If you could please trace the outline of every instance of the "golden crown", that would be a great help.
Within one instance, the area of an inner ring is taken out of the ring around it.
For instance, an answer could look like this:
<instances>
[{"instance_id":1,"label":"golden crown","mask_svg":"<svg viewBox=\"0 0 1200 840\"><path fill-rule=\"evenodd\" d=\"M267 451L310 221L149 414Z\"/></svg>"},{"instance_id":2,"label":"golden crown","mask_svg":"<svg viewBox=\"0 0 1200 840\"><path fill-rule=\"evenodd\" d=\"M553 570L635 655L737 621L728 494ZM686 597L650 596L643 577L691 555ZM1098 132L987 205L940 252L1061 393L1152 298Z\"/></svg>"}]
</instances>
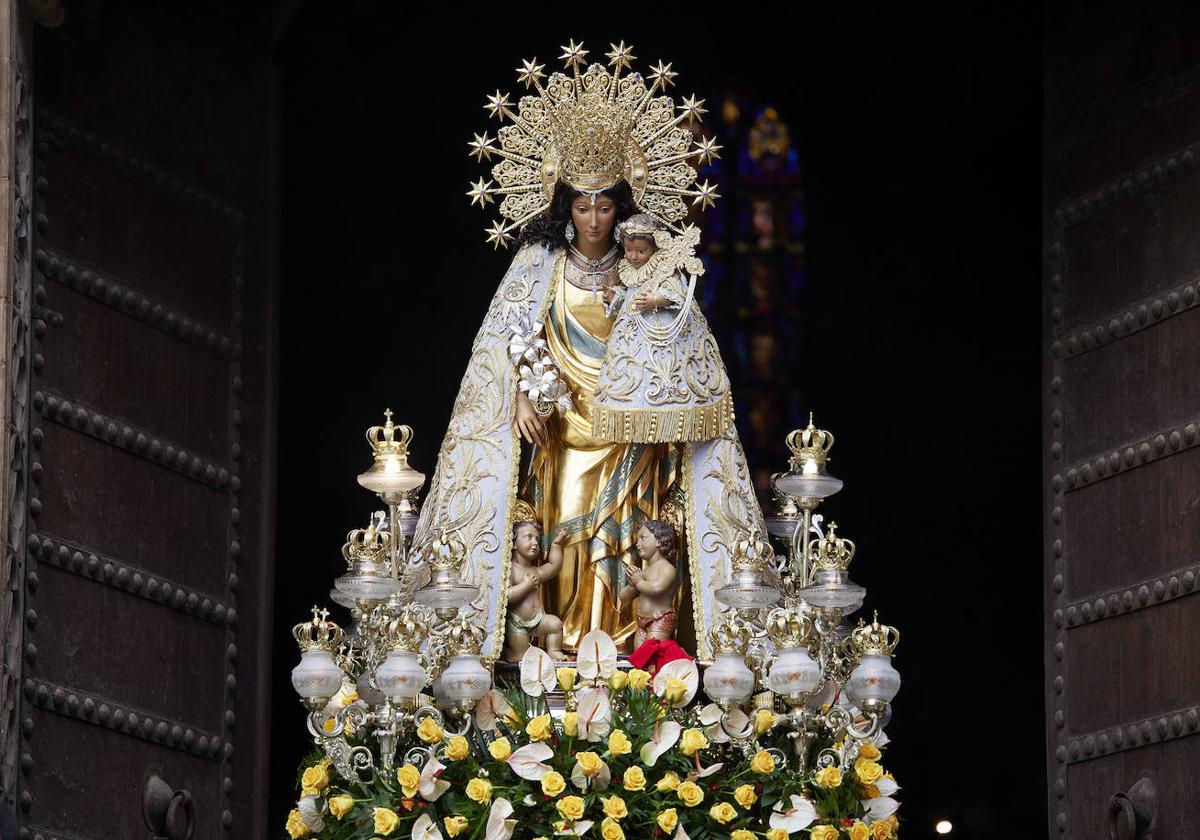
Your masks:
<instances>
[{"instance_id":1,"label":"golden crown","mask_svg":"<svg viewBox=\"0 0 1200 840\"><path fill-rule=\"evenodd\" d=\"M484 628L465 617L461 617L452 621L444 637L449 656L466 655L479 655L482 645L486 638L487 632Z\"/></svg>"},{"instance_id":2,"label":"golden crown","mask_svg":"<svg viewBox=\"0 0 1200 840\"><path fill-rule=\"evenodd\" d=\"M828 570L843 571L847 570L854 556L856 549L855 543L848 539L839 537L836 532L838 527L836 522L830 522L826 534L810 546L810 560L815 570Z\"/></svg>"},{"instance_id":3,"label":"golden crown","mask_svg":"<svg viewBox=\"0 0 1200 840\"><path fill-rule=\"evenodd\" d=\"M422 553L423 558L433 571L457 570L460 566L467 553L466 545L452 534L443 528L438 534L437 538L429 540L424 546Z\"/></svg>"},{"instance_id":4,"label":"golden crown","mask_svg":"<svg viewBox=\"0 0 1200 840\"><path fill-rule=\"evenodd\" d=\"M765 630L777 648L791 648L808 647L816 638L815 626L810 618L794 609L776 608L768 614Z\"/></svg>"},{"instance_id":5,"label":"golden crown","mask_svg":"<svg viewBox=\"0 0 1200 840\"><path fill-rule=\"evenodd\" d=\"M872 624L865 626L861 618L857 626L852 632L850 638L852 646L859 657L870 655L881 655L892 656L900 638L900 634L897 628L879 624L877 611L874 615Z\"/></svg>"},{"instance_id":6,"label":"golden crown","mask_svg":"<svg viewBox=\"0 0 1200 840\"><path fill-rule=\"evenodd\" d=\"M428 627L415 612L406 608L395 618L388 622L383 634L386 646L389 650L401 650L415 652L419 651L421 645L428 636Z\"/></svg>"},{"instance_id":7,"label":"golden crown","mask_svg":"<svg viewBox=\"0 0 1200 840\"><path fill-rule=\"evenodd\" d=\"M751 630L744 624L738 621L732 612L726 619L717 623L709 634L714 653L745 653L752 636Z\"/></svg>"},{"instance_id":8,"label":"golden crown","mask_svg":"<svg viewBox=\"0 0 1200 840\"><path fill-rule=\"evenodd\" d=\"M732 554L732 565L735 571L762 571L766 566L767 562L773 555L773 551L767 541L762 538L762 534L757 529L753 529L742 539L735 543Z\"/></svg>"},{"instance_id":9,"label":"golden crown","mask_svg":"<svg viewBox=\"0 0 1200 840\"><path fill-rule=\"evenodd\" d=\"M295 625L292 633L302 653L317 650L324 650L334 654L340 646L343 636L343 630L335 623L328 620L328 611L314 606L312 610L313 617L311 621Z\"/></svg>"},{"instance_id":10,"label":"golden crown","mask_svg":"<svg viewBox=\"0 0 1200 840\"><path fill-rule=\"evenodd\" d=\"M375 562L381 562L386 559L391 543L391 536L386 532L377 530L373 524L364 529L356 529L349 532L342 548L342 555L350 566L356 561Z\"/></svg>"},{"instance_id":11,"label":"golden crown","mask_svg":"<svg viewBox=\"0 0 1200 840\"><path fill-rule=\"evenodd\" d=\"M408 454L408 446L413 436L413 429L406 425L396 425L391 421L392 413L389 408L384 411L386 421L383 426L371 426L366 433L366 437L373 450L376 460L380 460L392 456L406 458Z\"/></svg>"},{"instance_id":12,"label":"golden crown","mask_svg":"<svg viewBox=\"0 0 1200 840\"><path fill-rule=\"evenodd\" d=\"M834 442L834 436L829 432L816 428L813 423L812 414L807 428L794 430L786 437L785 442L792 454L790 465L793 470L801 470L805 461L811 461L821 465L826 462Z\"/></svg>"},{"instance_id":13,"label":"golden crown","mask_svg":"<svg viewBox=\"0 0 1200 840\"><path fill-rule=\"evenodd\" d=\"M720 147L710 138L695 138L687 123L698 122L705 112L703 100L687 96L678 107L671 96L656 95L674 83L676 72L659 61L646 78L635 72L622 76L636 58L623 41L610 47L608 66L586 63L587 49L571 40L560 57L569 73L553 72L548 78L536 58L522 62L517 79L536 94L523 95L515 106L500 89L488 96L484 108L503 124L494 136L476 134L469 149L479 163L501 158L491 169L492 180L479 179L466 194L483 208L500 196L499 219L487 230L488 241L498 248L513 240L513 232L549 208L558 181L593 196L623 180L629 184L638 207L674 231L687 214L686 198L706 209L718 198L714 184L695 184L697 173L690 158L701 164L718 157Z\"/></svg>"}]
</instances>

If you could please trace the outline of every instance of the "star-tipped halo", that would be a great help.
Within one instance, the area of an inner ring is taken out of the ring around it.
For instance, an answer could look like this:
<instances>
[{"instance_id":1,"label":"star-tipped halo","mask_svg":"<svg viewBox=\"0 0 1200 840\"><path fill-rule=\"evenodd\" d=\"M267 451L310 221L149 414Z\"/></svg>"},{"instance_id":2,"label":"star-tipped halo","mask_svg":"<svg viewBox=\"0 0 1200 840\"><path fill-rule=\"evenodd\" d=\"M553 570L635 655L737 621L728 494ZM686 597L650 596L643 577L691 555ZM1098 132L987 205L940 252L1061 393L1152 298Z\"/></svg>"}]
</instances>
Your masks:
<instances>
[{"instance_id":1,"label":"star-tipped halo","mask_svg":"<svg viewBox=\"0 0 1200 840\"><path fill-rule=\"evenodd\" d=\"M471 150L470 155L480 162L486 161L490 161L492 155L495 150L492 146L493 138L490 138L486 130L482 135L478 134L474 134L474 140L468 143Z\"/></svg>"},{"instance_id":2,"label":"star-tipped halo","mask_svg":"<svg viewBox=\"0 0 1200 840\"><path fill-rule=\"evenodd\" d=\"M656 65L651 66L651 71L648 77L652 82L664 89L674 84L674 78L679 74L672 70L672 63L667 63L664 65L661 61Z\"/></svg>"},{"instance_id":3,"label":"star-tipped halo","mask_svg":"<svg viewBox=\"0 0 1200 840\"><path fill-rule=\"evenodd\" d=\"M528 88L537 84L546 75L542 72L545 66L537 63L536 57L532 59L523 61L521 67L516 69L518 76L518 80Z\"/></svg>"},{"instance_id":4,"label":"star-tipped halo","mask_svg":"<svg viewBox=\"0 0 1200 840\"><path fill-rule=\"evenodd\" d=\"M487 101L483 107L489 111L489 115L502 120L511 113L508 100L509 95L497 89L495 93L487 96Z\"/></svg>"},{"instance_id":5,"label":"star-tipped halo","mask_svg":"<svg viewBox=\"0 0 1200 840\"><path fill-rule=\"evenodd\" d=\"M564 52L559 58L564 61L566 67L577 71L579 67L585 65L588 52L582 43L576 44L572 38L568 45L560 47Z\"/></svg>"},{"instance_id":6,"label":"star-tipped halo","mask_svg":"<svg viewBox=\"0 0 1200 840\"><path fill-rule=\"evenodd\" d=\"M699 205L702 209L706 209L714 205L715 201L721 197L716 191L716 185L710 184L707 180L697 186L693 205Z\"/></svg>"},{"instance_id":7,"label":"star-tipped halo","mask_svg":"<svg viewBox=\"0 0 1200 840\"><path fill-rule=\"evenodd\" d=\"M493 203L494 199L491 194L492 184L490 180L486 182L482 177L472 185L472 189L467 192L472 204L478 203L481 207L485 207L489 203Z\"/></svg>"},{"instance_id":8,"label":"star-tipped halo","mask_svg":"<svg viewBox=\"0 0 1200 840\"><path fill-rule=\"evenodd\" d=\"M632 63L636 58L632 51L633 49L632 44L627 48L623 40L618 44L610 44L612 50L605 55L610 59L609 63L618 73L623 69L631 67Z\"/></svg>"}]
</instances>

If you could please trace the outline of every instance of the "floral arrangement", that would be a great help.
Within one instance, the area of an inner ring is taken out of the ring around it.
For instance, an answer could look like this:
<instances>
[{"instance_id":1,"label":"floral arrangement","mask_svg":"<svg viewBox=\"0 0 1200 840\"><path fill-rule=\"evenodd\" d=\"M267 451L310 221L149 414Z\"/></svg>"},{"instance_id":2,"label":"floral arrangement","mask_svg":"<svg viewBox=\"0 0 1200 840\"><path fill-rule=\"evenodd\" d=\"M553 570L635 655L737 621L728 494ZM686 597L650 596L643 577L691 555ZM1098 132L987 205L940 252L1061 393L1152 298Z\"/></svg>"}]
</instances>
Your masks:
<instances>
[{"instance_id":1,"label":"floral arrangement","mask_svg":"<svg viewBox=\"0 0 1200 840\"><path fill-rule=\"evenodd\" d=\"M700 677L695 662L686 658L667 663L657 673L617 668L617 650L608 636L596 630L583 639L575 668L557 667L544 651L533 646L521 661L520 685L489 691L455 733L426 716L399 744L400 765L368 775L360 785L339 778L330 760L318 751L303 764L299 780L301 798L285 824L290 838L441 840L578 837L618 840L653 837L674 840L841 840L891 840L898 837L896 782L880 763L885 736L843 743L799 742L783 716L763 707L750 714L695 702ZM566 712L552 714L545 695L557 687L565 693ZM352 694L341 697L342 704L360 702Z\"/></svg>"}]
</instances>

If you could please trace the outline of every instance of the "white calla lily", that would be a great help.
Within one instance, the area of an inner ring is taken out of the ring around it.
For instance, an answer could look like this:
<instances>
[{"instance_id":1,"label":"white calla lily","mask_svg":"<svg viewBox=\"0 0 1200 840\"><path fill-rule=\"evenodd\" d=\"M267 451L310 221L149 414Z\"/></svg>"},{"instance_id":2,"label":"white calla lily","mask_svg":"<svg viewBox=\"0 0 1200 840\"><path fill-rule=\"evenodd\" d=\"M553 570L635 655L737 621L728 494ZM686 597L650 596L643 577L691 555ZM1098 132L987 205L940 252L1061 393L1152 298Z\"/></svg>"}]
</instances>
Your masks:
<instances>
[{"instance_id":1,"label":"white calla lily","mask_svg":"<svg viewBox=\"0 0 1200 840\"><path fill-rule=\"evenodd\" d=\"M672 708L681 708L687 706L695 696L699 685L699 674L698 669L694 661L690 659L677 659L667 663L660 668L654 677L652 685L657 696L663 696L666 690L668 681L672 678L681 680L687 688L684 697L672 704Z\"/></svg>"},{"instance_id":2,"label":"white calla lily","mask_svg":"<svg viewBox=\"0 0 1200 840\"><path fill-rule=\"evenodd\" d=\"M313 833L319 833L324 829L325 825L318 805L316 796L310 795L300 799L298 803L298 809L302 820L305 826Z\"/></svg>"},{"instance_id":3,"label":"white calla lily","mask_svg":"<svg viewBox=\"0 0 1200 840\"><path fill-rule=\"evenodd\" d=\"M678 742L683 728L678 722L668 720L660 722L657 726L651 738L641 749L640 756L642 763L648 767L653 767L658 759Z\"/></svg>"},{"instance_id":4,"label":"white calla lily","mask_svg":"<svg viewBox=\"0 0 1200 840\"><path fill-rule=\"evenodd\" d=\"M482 731L493 731L496 727L496 721L502 718L511 710L511 706L498 689L490 689L477 703L475 711L475 724Z\"/></svg>"},{"instance_id":5,"label":"white calla lily","mask_svg":"<svg viewBox=\"0 0 1200 840\"><path fill-rule=\"evenodd\" d=\"M581 836L587 832L593 825L595 821L585 820L580 820L565 824L562 831L555 831L556 835Z\"/></svg>"},{"instance_id":6,"label":"white calla lily","mask_svg":"<svg viewBox=\"0 0 1200 840\"><path fill-rule=\"evenodd\" d=\"M593 776L588 776L583 770L580 764L577 760L570 775L571 782L582 791L590 788L596 791L602 791L608 788L611 782L611 770L606 762L601 761L600 769Z\"/></svg>"},{"instance_id":7,"label":"white calla lily","mask_svg":"<svg viewBox=\"0 0 1200 840\"><path fill-rule=\"evenodd\" d=\"M579 642L576 667L580 677L587 679L601 678L606 680L616 668L618 658L617 649L611 637L601 629L589 631Z\"/></svg>"},{"instance_id":8,"label":"white calla lily","mask_svg":"<svg viewBox=\"0 0 1200 840\"><path fill-rule=\"evenodd\" d=\"M493 801L485 831L485 840L510 840L518 821L509 818L513 812L513 806L507 798L499 797Z\"/></svg>"},{"instance_id":9,"label":"white calla lily","mask_svg":"<svg viewBox=\"0 0 1200 840\"><path fill-rule=\"evenodd\" d=\"M888 797L896 793L900 788L896 781L892 778L885 777L878 779L875 785L881 796Z\"/></svg>"},{"instance_id":10,"label":"white calla lily","mask_svg":"<svg viewBox=\"0 0 1200 840\"><path fill-rule=\"evenodd\" d=\"M441 771L445 769L444 765L435 758L431 758L423 765L419 780L418 791L422 798L431 802L435 801L451 787L450 783L439 778Z\"/></svg>"},{"instance_id":11,"label":"white calla lily","mask_svg":"<svg viewBox=\"0 0 1200 840\"><path fill-rule=\"evenodd\" d=\"M697 756L697 770L689 772L687 778L692 781L706 777L720 771L724 765L721 761L707 767L699 767Z\"/></svg>"},{"instance_id":12,"label":"white calla lily","mask_svg":"<svg viewBox=\"0 0 1200 840\"><path fill-rule=\"evenodd\" d=\"M731 737L726 730L728 730L743 736L747 736L752 725L749 717L739 707L734 707L730 710L725 728L720 725L723 711L716 703L711 703L700 711L698 716L701 723L705 724L704 735L710 743L725 743L730 741Z\"/></svg>"},{"instance_id":13,"label":"white calla lily","mask_svg":"<svg viewBox=\"0 0 1200 840\"><path fill-rule=\"evenodd\" d=\"M414 822L411 833L411 840L444 840L443 836L440 830L428 813L422 815Z\"/></svg>"},{"instance_id":14,"label":"white calla lily","mask_svg":"<svg viewBox=\"0 0 1200 840\"><path fill-rule=\"evenodd\" d=\"M544 692L553 690L557 684L555 664L549 655L539 647L530 646L522 657L520 665L520 678L523 691L533 697L541 697Z\"/></svg>"},{"instance_id":15,"label":"white calla lily","mask_svg":"<svg viewBox=\"0 0 1200 840\"><path fill-rule=\"evenodd\" d=\"M889 796L882 796L865 800L861 803L866 810L866 815L871 821L883 820L895 813L898 809L900 804L897 800Z\"/></svg>"},{"instance_id":16,"label":"white calla lily","mask_svg":"<svg viewBox=\"0 0 1200 840\"><path fill-rule=\"evenodd\" d=\"M596 742L607 736L611 730L611 704L606 689L594 687L581 689L576 694L579 736L591 742Z\"/></svg>"},{"instance_id":17,"label":"white calla lily","mask_svg":"<svg viewBox=\"0 0 1200 840\"><path fill-rule=\"evenodd\" d=\"M810 826L817 818L816 809L810 801L794 793L790 798L790 808L783 810L782 803L776 803L775 808L770 817L769 824L771 828L783 829L790 834L804 829Z\"/></svg>"},{"instance_id":18,"label":"white calla lily","mask_svg":"<svg viewBox=\"0 0 1200 840\"><path fill-rule=\"evenodd\" d=\"M685 830L683 824L678 824L676 832L672 839L673 840L690 840L689 836Z\"/></svg>"},{"instance_id":19,"label":"white calla lily","mask_svg":"<svg viewBox=\"0 0 1200 840\"><path fill-rule=\"evenodd\" d=\"M554 751L550 746L542 742L535 742L521 747L514 751L506 761L515 773L520 777L527 780L538 781L551 769L549 765L542 762L553 757Z\"/></svg>"}]
</instances>

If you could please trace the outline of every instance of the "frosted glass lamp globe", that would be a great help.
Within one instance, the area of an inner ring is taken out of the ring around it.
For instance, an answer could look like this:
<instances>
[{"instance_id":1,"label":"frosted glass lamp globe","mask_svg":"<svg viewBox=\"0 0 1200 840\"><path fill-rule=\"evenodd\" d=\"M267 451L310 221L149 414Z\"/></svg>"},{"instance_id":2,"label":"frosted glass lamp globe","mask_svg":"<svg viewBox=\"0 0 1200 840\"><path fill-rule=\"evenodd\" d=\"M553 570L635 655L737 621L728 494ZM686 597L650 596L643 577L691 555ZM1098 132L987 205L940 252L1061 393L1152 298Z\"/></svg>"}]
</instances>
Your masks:
<instances>
[{"instance_id":1,"label":"frosted glass lamp globe","mask_svg":"<svg viewBox=\"0 0 1200 840\"><path fill-rule=\"evenodd\" d=\"M305 701L327 701L340 690L342 683L342 672L328 650L315 649L302 652L301 661L291 672L292 686Z\"/></svg>"},{"instance_id":2,"label":"frosted glass lamp globe","mask_svg":"<svg viewBox=\"0 0 1200 840\"><path fill-rule=\"evenodd\" d=\"M729 701L739 703L748 699L753 691L755 681L754 674L747 666L743 654L729 652L716 654L714 662L705 671L703 680L705 692L715 702Z\"/></svg>"},{"instance_id":3,"label":"frosted glass lamp globe","mask_svg":"<svg viewBox=\"0 0 1200 840\"><path fill-rule=\"evenodd\" d=\"M426 682L426 672L419 662L415 652L404 650L391 650L383 663L378 666L375 673L375 682L380 691L394 702L413 699L420 693Z\"/></svg>"},{"instance_id":4,"label":"frosted glass lamp globe","mask_svg":"<svg viewBox=\"0 0 1200 840\"><path fill-rule=\"evenodd\" d=\"M868 709L872 705L891 702L898 692L901 684L900 675L892 665L890 657L883 654L868 654L863 657L859 665L853 670L847 683L847 692L850 699L861 708Z\"/></svg>"}]
</instances>

